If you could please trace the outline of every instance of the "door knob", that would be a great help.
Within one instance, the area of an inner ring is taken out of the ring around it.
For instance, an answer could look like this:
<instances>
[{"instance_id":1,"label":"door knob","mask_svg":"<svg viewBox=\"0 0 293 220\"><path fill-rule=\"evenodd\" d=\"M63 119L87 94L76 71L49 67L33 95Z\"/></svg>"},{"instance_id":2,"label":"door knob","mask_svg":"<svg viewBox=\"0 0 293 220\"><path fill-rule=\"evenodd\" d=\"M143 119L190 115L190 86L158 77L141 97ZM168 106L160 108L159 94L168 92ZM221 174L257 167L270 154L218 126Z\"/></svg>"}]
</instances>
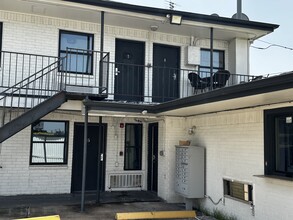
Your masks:
<instances>
[{"instance_id":1,"label":"door knob","mask_svg":"<svg viewBox=\"0 0 293 220\"><path fill-rule=\"evenodd\" d=\"M118 68L115 68L115 76L117 76L120 72Z\"/></svg>"},{"instance_id":2,"label":"door knob","mask_svg":"<svg viewBox=\"0 0 293 220\"><path fill-rule=\"evenodd\" d=\"M175 73L173 73L173 77L172 75L174 82L177 78L177 74Z\"/></svg>"}]
</instances>

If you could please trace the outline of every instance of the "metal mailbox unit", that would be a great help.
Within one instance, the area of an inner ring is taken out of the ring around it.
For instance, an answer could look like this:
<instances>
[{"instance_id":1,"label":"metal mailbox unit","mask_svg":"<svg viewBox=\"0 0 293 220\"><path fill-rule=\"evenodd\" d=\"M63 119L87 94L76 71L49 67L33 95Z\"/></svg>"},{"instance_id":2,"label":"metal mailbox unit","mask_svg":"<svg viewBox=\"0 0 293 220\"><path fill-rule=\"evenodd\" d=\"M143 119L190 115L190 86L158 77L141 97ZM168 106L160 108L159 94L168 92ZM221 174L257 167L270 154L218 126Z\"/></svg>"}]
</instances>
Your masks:
<instances>
[{"instance_id":1,"label":"metal mailbox unit","mask_svg":"<svg viewBox=\"0 0 293 220\"><path fill-rule=\"evenodd\" d=\"M176 160L175 183L175 191L182 196L189 199L194 198L204 198L204 187L205 183L204 170L204 148L196 146L176 146Z\"/></svg>"}]
</instances>

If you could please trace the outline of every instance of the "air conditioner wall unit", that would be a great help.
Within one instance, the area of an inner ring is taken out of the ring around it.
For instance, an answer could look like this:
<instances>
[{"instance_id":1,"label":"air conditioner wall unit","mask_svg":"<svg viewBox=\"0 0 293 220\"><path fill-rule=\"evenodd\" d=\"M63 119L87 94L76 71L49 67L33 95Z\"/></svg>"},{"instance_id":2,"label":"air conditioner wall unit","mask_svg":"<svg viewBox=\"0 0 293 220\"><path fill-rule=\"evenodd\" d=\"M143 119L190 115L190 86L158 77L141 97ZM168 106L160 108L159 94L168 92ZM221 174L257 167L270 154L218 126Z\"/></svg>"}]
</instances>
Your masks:
<instances>
[{"instance_id":1,"label":"air conditioner wall unit","mask_svg":"<svg viewBox=\"0 0 293 220\"><path fill-rule=\"evenodd\" d=\"M200 47L194 46L187 46L187 63L185 64L190 65L200 65Z\"/></svg>"}]
</instances>

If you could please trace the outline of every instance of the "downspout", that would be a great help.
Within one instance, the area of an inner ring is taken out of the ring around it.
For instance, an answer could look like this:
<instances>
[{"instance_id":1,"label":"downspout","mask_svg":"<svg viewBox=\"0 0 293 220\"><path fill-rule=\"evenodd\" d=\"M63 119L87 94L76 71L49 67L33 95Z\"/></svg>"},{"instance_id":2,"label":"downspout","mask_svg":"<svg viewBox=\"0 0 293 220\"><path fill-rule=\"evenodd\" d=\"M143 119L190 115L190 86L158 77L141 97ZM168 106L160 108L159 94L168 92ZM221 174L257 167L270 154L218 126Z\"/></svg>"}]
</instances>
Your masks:
<instances>
[{"instance_id":1,"label":"downspout","mask_svg":"<svg viewBox=\"0 0 293 220\"><path fill-rule=\"evenodd\" d=\"M81 212L84 212L85 197L85 193L86 175L86 166L87 152L88 134L88 106L85 105L84 120L84 139L83 158L82 175L82 182L81 199Z\"/></svg>"},{"instance_id":2,"label":"downspout","mask_svg":"<svg viewBox=\"0 0 293 220\"><path fill-rule=\"evenodd\" d=\"M98 159L97 166L97 184L96 203L99 204L100 202L100 168L101 162L100 164L101 158L102 139L102 131L103 133L102 126L102 116L100 116L99 119L99 129L98 133L99 137L98 144L98 156L97 161ZM100 65L99 84L99 91L100 95L102 93L103 81L103 61L102 63L104 48L104 18L105 12L103 11L101 11L101 25L100 48Z\"/></svg>"},{"instance_id":3,"label":"downspout","mask_svg":"<svg viewBox=\"0 0 293 220\"><path fill-rule=\"evenodd\" d=\"M101 11L101 28L100 32L101 30L100 41L100 66L99 71L100 69L99 74L99 93L100 95L103 91L103 62L104 46L104 16L105 12L103 11Z\"/></svg>"},{"instance_id":4,"label":"downspout","mask_svg":"<svg viewBox=\"0 0 293 220\"><path fill-rule=\"evenodd\" d=\"M210 86L211 91L213 88L213 28L211 28L210 31L210 83L211 81Z\"/></svg>"}]
</instances>

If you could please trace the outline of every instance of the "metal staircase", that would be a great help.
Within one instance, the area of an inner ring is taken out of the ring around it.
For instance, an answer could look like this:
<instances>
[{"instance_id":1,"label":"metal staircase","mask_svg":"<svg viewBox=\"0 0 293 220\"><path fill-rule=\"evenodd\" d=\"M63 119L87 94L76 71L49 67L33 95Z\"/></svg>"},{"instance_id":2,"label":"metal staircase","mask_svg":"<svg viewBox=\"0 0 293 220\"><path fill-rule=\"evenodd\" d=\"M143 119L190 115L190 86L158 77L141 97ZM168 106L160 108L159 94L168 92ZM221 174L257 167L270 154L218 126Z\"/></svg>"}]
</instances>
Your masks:
<instances>
[{"instance_id":1,"label":"metal staircase","mask_svg":"<svg viewBox=\"0 0 293 220\"><path fill-rule=\"evenodd\" d=\"M92 97L98 100L104 99L108 94L109 57L109 53L97 51L67 48L66 55L61 58L56 57L32 54L3 51L0 52L0 144L10 137L23 129L32 123L58 108L68 99L82 99L87 96Z\"/></svg>"},{"instance_id":2,"label":"metal staircase","mask_svg":"<svg viewBox=\"0 0 293 220\"><path fill-rule=\"evenodd\" d=\"M64 72L60 71L64 58L61 58L38 71L10 87L4 90L0 94L0 107L1 116L0 139L0 143L1 143L10 137L45 115L61 106L66 100L66 93L64 90L66 76Z\"/></svg>"}]
</instances>

